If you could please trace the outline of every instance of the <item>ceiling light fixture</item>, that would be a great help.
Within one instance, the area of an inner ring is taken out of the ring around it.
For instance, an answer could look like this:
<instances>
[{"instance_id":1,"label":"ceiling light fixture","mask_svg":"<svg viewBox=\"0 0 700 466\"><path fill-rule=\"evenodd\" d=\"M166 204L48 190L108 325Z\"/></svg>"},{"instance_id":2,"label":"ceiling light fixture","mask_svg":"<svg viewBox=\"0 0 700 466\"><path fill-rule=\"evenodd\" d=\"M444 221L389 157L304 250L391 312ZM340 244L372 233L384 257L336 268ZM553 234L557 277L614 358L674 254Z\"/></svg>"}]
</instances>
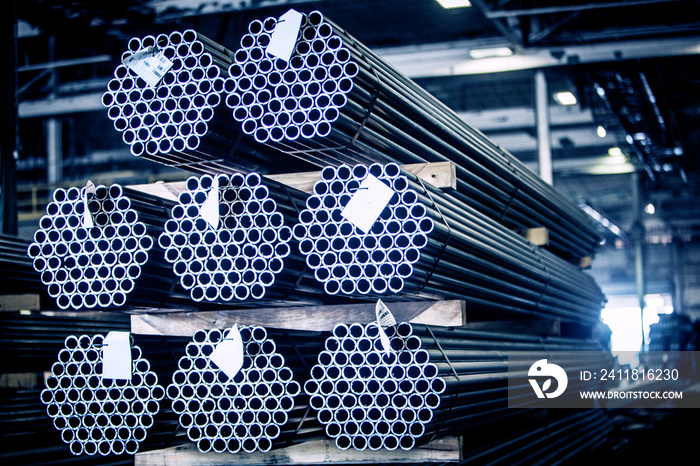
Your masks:
<instances>
[{"instance_id":1,"label":"ceiling light fixture","mask_svg":"<svg viewBox=\"0 0 700 466\"><path fill-rule=\"evenodd\" d=\"M622 150L618 147L610 147L608 150L608 155L611 156L615 157L623 155L622 154Z\"/></svg>"},{"instance_id":2,"label":"ceiling light fixture","mask_svg":"<svg viewBox=\"0 0 700 466\"><path fill-rule=\"evenodd\" d=\"M603 138L605 137L607 133L605 128L602 126L598 126L596 130L596 133L598 137Z\"/></svg>"},{"instance_id":3,"label":"ceiling light fixture","mask_svg":"<svg viewBox=\"0 0 700 466\"><path fill-rule=\"evenodd\" d=\"M478 49L469 50L468 55L473 59L478 59L500 57L508 57L513 55L513 51L510 47L504 46L500 46L502 47L497 47Z\"/></svg>"},{"instance_id":4,"label":"ceiling light fixture","mask_svg":"<svg viewBox=\"0 0 700 466\"><path fill-rule=\"evenodd\" d=\"M645 207L644 209L647 214L652 215L655 213L655 207L652 203L648 203Z\"/></svg>"},{"instance_id":5,"label":"ceiling light fixture","mask_svg":"<svg viewBox=\"0 0 700 466\"><path fill-rule=\"evenodd\" d=\"M443 8L448 9L467 7L471 7L471 2L468 0L436 0Z\"/></svg>"},{"instance_id":6,"label":"ceiling light fixture","mask_svg":"<svg viewBox=\"0 0 700 466\"><path fill-rule=\"evenodd\" d=\"M562 105L574 105L577 103L577 99L573 93L569 91L565 91L563 92L559 92L555 93L554 97L557 102Z\"/></svg>"}]
</instances>

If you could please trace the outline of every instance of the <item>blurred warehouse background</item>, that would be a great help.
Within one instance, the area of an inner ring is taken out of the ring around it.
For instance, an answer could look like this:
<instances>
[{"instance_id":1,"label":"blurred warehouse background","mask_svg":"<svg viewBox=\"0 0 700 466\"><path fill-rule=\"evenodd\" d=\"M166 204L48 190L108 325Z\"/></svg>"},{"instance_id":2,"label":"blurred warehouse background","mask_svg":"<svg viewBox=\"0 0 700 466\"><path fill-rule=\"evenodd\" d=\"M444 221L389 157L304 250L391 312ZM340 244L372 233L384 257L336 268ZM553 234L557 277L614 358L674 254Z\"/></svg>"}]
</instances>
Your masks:
<instances>
[{"instance_id":1,"label":"blurred warehouse background","mask_svg":"<svg viewBox=\"0 0 700 466\"><path fill-rule=\"evenodd\" d=\"M551 164L552 184L592 217L604 239L588 269L608 298L601 320L612 330L612 352L646 349L695 349L700 315L700 21L697 0L558 1L472 0L470 5L452 6L437 0L217 0L125 0L117 2L86 0L17 0L14 14L3 14L0 148L2 156L2 232L31 240L55 188L84 185L88 179L96 183L138 184L187 179L188 173L133 156L108 117L101 98L130 38L193 28L234 51L251 19L281 15L291 7L305 13L318 9L460 115L468 123L537 172ZM683 417L681 425L698 427ZM675 432L673 424L664 426L667 433Z\"/></svg>"}]
</instances>

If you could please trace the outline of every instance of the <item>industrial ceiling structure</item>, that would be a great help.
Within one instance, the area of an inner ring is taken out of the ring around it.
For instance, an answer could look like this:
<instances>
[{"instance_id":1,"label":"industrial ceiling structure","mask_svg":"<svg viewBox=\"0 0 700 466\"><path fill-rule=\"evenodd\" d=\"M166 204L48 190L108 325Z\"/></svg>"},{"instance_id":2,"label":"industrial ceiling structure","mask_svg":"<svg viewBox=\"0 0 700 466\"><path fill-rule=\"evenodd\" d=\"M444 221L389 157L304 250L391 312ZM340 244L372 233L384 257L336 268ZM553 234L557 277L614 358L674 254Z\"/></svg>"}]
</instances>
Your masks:
<instances>
[{"instance_id":1,"label":"industrial ceiling structure","mask_svg":"<svg viewBox=\"0 0 700 466\"><path fill-rule=\"evenodd\" d=\"M537 148L534 84L535 70L542 70L546 79L555 185L586 209L601 223L609 247L628 245L638 213L633 210L636 187L643 204L654 204L656 215L643 217L647 243L693 243L700 238L700 21L697 1L649 0L562 1L472 0L469 7L444 8L437 0L314 0L127 0L120 2L30 0L18 3L18 76L21 153L19 163L20 179L25 184L85 177L90 173L136 167L138 162L109 130L111 127L99 99L130 37L192 28L233 50L252 19L281 15L290 8L307 13L317 9L460 114L463 119L537 171ZM45 141L31 135L49 131L43 120L71 114L63 126L61 167L52 175ZM79 131L86 119L105 118L105 134Z\"/></svg>"}]
</instances>

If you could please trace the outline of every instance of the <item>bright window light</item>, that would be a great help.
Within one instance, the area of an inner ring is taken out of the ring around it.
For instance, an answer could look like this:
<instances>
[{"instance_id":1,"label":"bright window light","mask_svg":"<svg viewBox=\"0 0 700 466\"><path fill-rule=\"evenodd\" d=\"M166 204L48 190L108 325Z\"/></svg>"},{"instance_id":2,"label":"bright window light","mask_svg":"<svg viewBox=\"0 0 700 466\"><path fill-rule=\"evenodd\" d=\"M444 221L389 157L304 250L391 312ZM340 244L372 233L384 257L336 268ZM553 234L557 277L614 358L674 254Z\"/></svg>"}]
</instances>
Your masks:
<instances>
[{"instance_id":1,"label":"bright window light","mask_svg":"<svg viewBox=\"0 0 700 466\"><path fill-rule=\"evenodd\" d=\"M610 156L617 157L622 155L622 152L620 148L618 147L612 147L608 149L608 155Z\"/></svg>"},{"instance_id":2,"label":"bright window light","mask_svg":"<svg viewBox=\"0 0 700 466\"><path fill-rule=\"evenodd\" d=\"M504 46L502 47L494 47L490 48L478 49L469 50L469 56L473 59L478 59L498 57L507 57L513 55L513 50L508 47Z\"/></svg>"},{"instance_id":3,"label":"bright window light","mask_svg":"<svg viewBox=\"0 0 700 466\"><path fill-rule=\"evenodd\" d=\"M605 128L602 126L598 126L596 130L596 133L598 137L603 138L605 137L607 133Z\"/></svg>"},{"instance_id":4,"label":"bright window light","mask_svg":"<svg viewBox=\"0 0 700 466\"><path fill-rule=\"evenodd\" d=\"M471 6L470 0L436 0L443 8L447 9L467 7Z\"/></svg>"},{"instance_id":5,"label":"bright window light","mask_svg":"<svg viewBox=\"0 0 700 466\"><path fill-rule=\"evenodd\" d=\"M562 92L557 92L554 96L556 101L562 105L575 105L577 102L577 100L573 93L569 91Z\"/></svg>"}]
</instances>

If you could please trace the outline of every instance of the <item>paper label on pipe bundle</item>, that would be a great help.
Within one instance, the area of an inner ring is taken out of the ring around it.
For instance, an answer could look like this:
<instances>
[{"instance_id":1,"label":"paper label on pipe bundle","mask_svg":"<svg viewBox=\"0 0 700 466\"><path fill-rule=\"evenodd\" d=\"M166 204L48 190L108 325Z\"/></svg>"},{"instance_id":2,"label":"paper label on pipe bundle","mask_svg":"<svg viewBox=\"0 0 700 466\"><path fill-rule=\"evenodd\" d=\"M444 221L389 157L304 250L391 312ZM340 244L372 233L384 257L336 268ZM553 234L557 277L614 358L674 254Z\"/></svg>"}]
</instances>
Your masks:
<instances>
[{"instance_id":1,"label":"paper label on pipe bundle","mask_svg":"<svg viewBox=\"0 0 700 466\"><path fill-rule=\"evenodd\" d=\"M156 47L152 46L139 51L130 56L123 59L122 63L143 79L152 87L156 87L162 78L173 65L172 61L165 57L164 53Z\"/></svg>"},{"instance_id":2,"label":"paper label on pipe bundle","mask_svg":"<svg viewBox=\"0 0 700 466\"><path fill-rule=\"evenodd\" d=\"M274 31L271 36L270 41L266 49L267 53L288 62L290 60L295 47L300 30L303 17L303 14L291 9L279 18Z\"/></svg>"},{"instance_id":3,"label":"paper label on pipe bundle","mask_svg":"<svg viewBox=\"0 0 700 466\"><path fill-rule=\"evenodd\" d=\"M395 193L392 189L377 178L370 174L362 182L341 213L341 215L364 233L370 232L372 226L376 221Z\"/></svg>"},{"instance_id":4,"label":"paper label on pipe bundle","mask_svg":"<svg viewBox=\"0 0 700 466\"><path fill-rule=\"evenodd\" d=\"M215 176L210 190L205 201L200 209L200 215L215 229L217 229L219 224L219 189L218 176Z\"/></svg>"},{"instance_id":5,"label":"paper label on pipe bundle","mask_svg":"<svg viewBox=\"0 0 700 466\"><path fill-rule=\"evenodd\" d=\"M234 324L226 338L221 341L215 348L210 357L211 361L231 379L239 372L243 365L244 351L244 346L236 323Z\"/></svg>"},{"instance_id":6,"label":"paper label on pipe bundle","mask_svg":"<svg viewBox=\"0 0 700 466\"><path fill-rule=\"evenodd\" d=\"M380 341L385 352L389 353L391 350L389 338L384 330L384 327L396 325L396 321L393 315L385 304L379 299L375 307L375 314L376 312L378 330Z\"/></svg>"},{"instance_id":7,"label":"paper label on pipe bundle","mask_svg":"<svg viewBox=\"0 0 700 466\"><path fill-rule=\"evenodd\" d=\"M112 331L107 334L103 341L102 352L102 377L109 379L122 379L131 380L132 376L132 362L131 355L130 332Z\"/></svg>"},{"instance_id":8,"label":"paper label on pipe bundle","mask_svg":"<svg viewBox=\"0 0 700 466\"><path fill-rule=\"evenodd\" d=\"M88 197L95 194L96 190L95 186L89 179L85 188L85 194L83 198L84 208L83 220L82 223L84 228L90 228L94 227L94 222L92 217L92 213L88 210Z\"/></svg>"}]
</instances>

